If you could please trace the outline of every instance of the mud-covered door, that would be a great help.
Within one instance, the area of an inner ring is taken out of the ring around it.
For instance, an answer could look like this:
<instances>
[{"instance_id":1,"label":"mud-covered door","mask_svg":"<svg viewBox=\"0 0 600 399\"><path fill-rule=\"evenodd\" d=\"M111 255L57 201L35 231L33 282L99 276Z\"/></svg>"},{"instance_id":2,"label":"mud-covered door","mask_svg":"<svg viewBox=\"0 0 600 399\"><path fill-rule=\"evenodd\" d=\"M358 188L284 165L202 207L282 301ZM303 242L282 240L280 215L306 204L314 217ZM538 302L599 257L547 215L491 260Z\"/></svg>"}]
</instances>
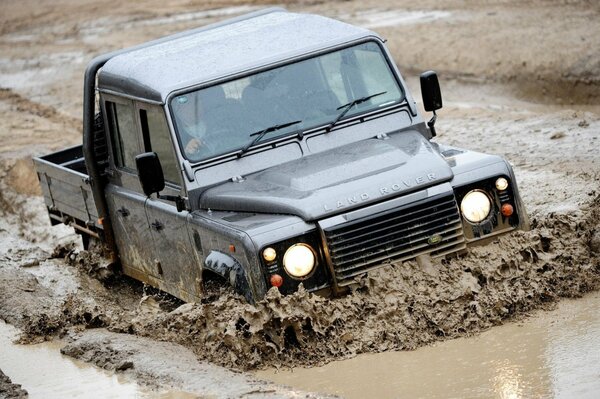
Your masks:
<instances>
[{"instance_id":1,"label":"mud-covered door","mask_svg":"<svg viewBox=\"0 0 600 399\"><path fill-rule=\"evenodd\" d=\"M108 182L105 192L109 214L112 224L119 257L124 273L138 279L152 284L153 280L158 277L158 268L152 253L153 245L150 229L145 210L146 197L141 188L137 174L135 162L135 156L142 152L142 140L137 121L133 101L114 96L106 96L105 111L107 119L111 142L110 150L111 156L108 172Z\"/></svg>"},{"instance_id":2,"label":"mud-covered door","mask_svg":"<svg viewBox=\"0 0 600 399\"><path fill-rule=\"evenodd\" d=\"M146 200L146 213L154 245L153 251L162 281L160 288L178 297L188 301L194 301L200 298L201 290L201 270L188 234L187 225L188 211L178 212L174 202L158 199L155 194ZM160 194L165 195L176 196L182 194L182 178L171 137L162 107L139 103L138 108L138 114L143 134L145 152L156 152L161 163L165 180L165 188Z\"/></svg>"},{"instance_id":3,"label":"mud-covered door","mask_svg":"<svg viewBox=\"0 0 600 399\"><path fill-rule=\"evenodd\" d=\"M154 252L164 285L162 289L188 301L195 301L200 297L201 271L194 255L187 231L186 211L178 213L173 205L154 198L149 198L146 203L146 210L154 242Z\"/></svg>"}]
</instances>

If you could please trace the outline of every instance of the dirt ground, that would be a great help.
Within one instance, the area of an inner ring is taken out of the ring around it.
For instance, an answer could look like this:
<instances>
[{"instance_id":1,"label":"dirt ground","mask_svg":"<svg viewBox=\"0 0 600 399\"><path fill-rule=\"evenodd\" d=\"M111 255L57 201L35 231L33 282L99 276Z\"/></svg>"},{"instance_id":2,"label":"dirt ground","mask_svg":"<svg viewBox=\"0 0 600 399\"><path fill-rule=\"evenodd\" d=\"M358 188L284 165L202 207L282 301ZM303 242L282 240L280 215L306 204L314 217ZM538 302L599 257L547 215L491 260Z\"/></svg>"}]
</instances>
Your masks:
<instances>
[{"instance_id":1,"label":"dirt ground","mask_svg":"<svg viewBox=\"0 0 600 399\"><path fill-rule=\"evenodd\" d=\"M18 399L27 397L27 392L21 388L20 384L14 384L0 369L0 397L8 399Z\"/></svg>"},{"instance_id":2,"label":"dirt ground","mask_svg":"<svg viewBox=\"0 0 600 399\"><path fill-rule=\"evenodd\" d=\"M363 353L416 348L440 340L471 335L502 323L527 316L532 310L552 308L561 297L576 297L600 287L600 49L600 5L594 1L444 1L318 1L286 2L290 10L319 13L371 28L387 38L389 46L415 97L420 99L417 77L422 70L433 69L439 72L445 104L438 117L436 142L502 155L513 163L524 201L532 222L532 231L510 234L458 258L434 261L429 267L410 262L386 267L368 275L351 295L333 300L302 292L283 298L275 290L254 307L227 290L214 286L201 304L185 304L125 277L99 275L100 261L91 254L77 250L76 236L67 228L50 228L30 157L81 142L82 77L86 62L95 55L263 7L268 2L171 0L135 2L53 1L9 1L0 2L0 318L22 329L24 343L60 337L69 343L64 352L106 368L119 369L103 341L111 333L181 344L202 360L237 370L321 364ZM149 371L138 375L141 381L156 377ZM164 376L153 383L176 384ZM148 361L138 357L136 371ZM194 378L183 373L180 380Z\"/></svg>"}]
</instances>

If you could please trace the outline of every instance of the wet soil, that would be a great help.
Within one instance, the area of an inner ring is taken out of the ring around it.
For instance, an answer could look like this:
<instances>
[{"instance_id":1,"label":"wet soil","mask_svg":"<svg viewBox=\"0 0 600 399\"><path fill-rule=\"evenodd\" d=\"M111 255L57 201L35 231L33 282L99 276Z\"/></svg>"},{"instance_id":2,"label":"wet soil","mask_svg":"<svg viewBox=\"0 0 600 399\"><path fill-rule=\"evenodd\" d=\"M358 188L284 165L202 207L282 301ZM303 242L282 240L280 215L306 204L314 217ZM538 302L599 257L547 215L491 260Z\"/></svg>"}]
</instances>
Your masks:
<instances>
[{"instance_id":1,"label":"wet soil","mask_svg":"<svg viewBox=\"0 0 600 399\"><path fill-rule=\"evenodd\" d=\"M0 397L8 399L19 399L28 397L27 391L21 388L20 384L14 384L9 377L7 377L0 369Z\"/></svg>"},{"instance_id":2,"label":"wet soil","mask_svg":"<svg viewBox=\"0 0 600 399\"><path fill-rule=\"evenodd\" d=\"M562 397L595 398L600 389L600 354L597 337L600 332L600 291L595 291L579 299L561 301L555 310L539 312L521 321L493 328L476 336L446 341L412 351L392 351L376 354L365 354L346 360L332 362L322 367L262 370L256 373L259 377L300 388L338 394L349 399L370 397L383 398L551 398Z\"/></svg>"},{"instance_id":3,"label":"wet soil","mask_svg":"<svg viewBox=\"0 0 600 399\"><path fill-rule=\"evenodd\" d=\"M455 258L390 265L360 279L351 295L336 299L322 298L302 291L284 298L274 291L254 307L223 287L211 287L203 303L185 304L130 279L104 272L101 259L83 251L73 231L61 226L50 228L30 157L81 142L81 88L85 62L97 54L254 9L258 3L231 1L192 2L182 1L102 4L64 0L29 7L21 2L3 2L0 6L0 253L0 318L22 329L21 342L37 342L60 336L70 342L65 353L114 370L134 356L124 349L116 356L103 343L116 333L182 345L202 360L239 370L272 367L314 366L367 353L416 348L441 340L472 335L508 321L518 320L536 309L552 309L561 297L578 297L600 287L600 160L598 153L600 137L600 55L593 39L600 36L597 20L600 10L595 2L480 2L476 5L457 2L362 1L289 3L290 9L319 13L372 27L389 39L388 44L414 96L418 98L417 70L438 69L446 104L439 114L437 142L503 155L514 164L522 195L532 221L532 231L512 233ZM140 380L169 385L178 374L180 383L193 377L175 368L171 377L151 372L139 374ZM138 357L135 370L153 367L149 357ZM154 347L142 339L151 355Z\"/></svg>"}]
</instances>

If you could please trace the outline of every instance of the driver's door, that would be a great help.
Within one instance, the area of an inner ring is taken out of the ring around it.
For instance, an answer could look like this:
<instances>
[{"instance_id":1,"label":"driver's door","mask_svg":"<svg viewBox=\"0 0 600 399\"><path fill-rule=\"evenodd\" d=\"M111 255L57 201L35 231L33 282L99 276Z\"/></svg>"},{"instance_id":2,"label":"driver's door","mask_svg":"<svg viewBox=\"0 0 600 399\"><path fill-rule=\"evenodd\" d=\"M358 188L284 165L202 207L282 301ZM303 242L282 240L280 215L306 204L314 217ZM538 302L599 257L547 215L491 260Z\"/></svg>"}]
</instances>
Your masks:
<instances>
[{"instance_id":1,"label":"driver's door","mask_svg":"<svg viewBox=\"0 0 600 399\"><path fill-rule=\"evenodd\" d=\"M187 228L187 211L178 212L173 201L158 199L154 194L146 199L145 208L150 233L153 243L153 254L161 277L160 288L188 301L197 300L201 295L201 269L197 262ZM156 152L161 163L165 180L165 188L160 194L173 196L182 195L182 177L175 153L173 144L162 107L146 104L138 103L139 118L146 152Z\"/></svg>"}]
</instances>

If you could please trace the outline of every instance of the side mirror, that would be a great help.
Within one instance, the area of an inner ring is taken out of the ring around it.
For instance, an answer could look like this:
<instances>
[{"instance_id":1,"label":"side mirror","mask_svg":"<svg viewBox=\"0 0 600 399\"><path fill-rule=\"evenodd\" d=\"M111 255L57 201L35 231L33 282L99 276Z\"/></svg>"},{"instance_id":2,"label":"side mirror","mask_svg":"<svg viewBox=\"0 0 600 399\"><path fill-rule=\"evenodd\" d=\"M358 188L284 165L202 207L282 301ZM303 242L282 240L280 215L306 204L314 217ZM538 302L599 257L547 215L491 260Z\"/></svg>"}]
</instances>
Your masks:
<instances>
[{"instance_id":1,"label":"side mirror","mask_svg":"<svg viewBox=\"0 0 600 399\"><path fill-rule=\"evenodd\" d=\"M436 72L432 71L428 71L420 74L420 80L422 96L425 111L435 111L442 108L442 99L441 92L438 79Z\"/></svg>"},{"instance_id":2,"label":"side mirror","mask_svg":"<svg viewBox=\"0 0 600 399\"><path fill-rule=\"evenodd\" d=\"M148 152L136 156L135 158L139 179L143 190L147 197L154 193L158 193L164 189L165 183L163 172L158 156L155 152Z\"/></svg>"}]
</instances>

